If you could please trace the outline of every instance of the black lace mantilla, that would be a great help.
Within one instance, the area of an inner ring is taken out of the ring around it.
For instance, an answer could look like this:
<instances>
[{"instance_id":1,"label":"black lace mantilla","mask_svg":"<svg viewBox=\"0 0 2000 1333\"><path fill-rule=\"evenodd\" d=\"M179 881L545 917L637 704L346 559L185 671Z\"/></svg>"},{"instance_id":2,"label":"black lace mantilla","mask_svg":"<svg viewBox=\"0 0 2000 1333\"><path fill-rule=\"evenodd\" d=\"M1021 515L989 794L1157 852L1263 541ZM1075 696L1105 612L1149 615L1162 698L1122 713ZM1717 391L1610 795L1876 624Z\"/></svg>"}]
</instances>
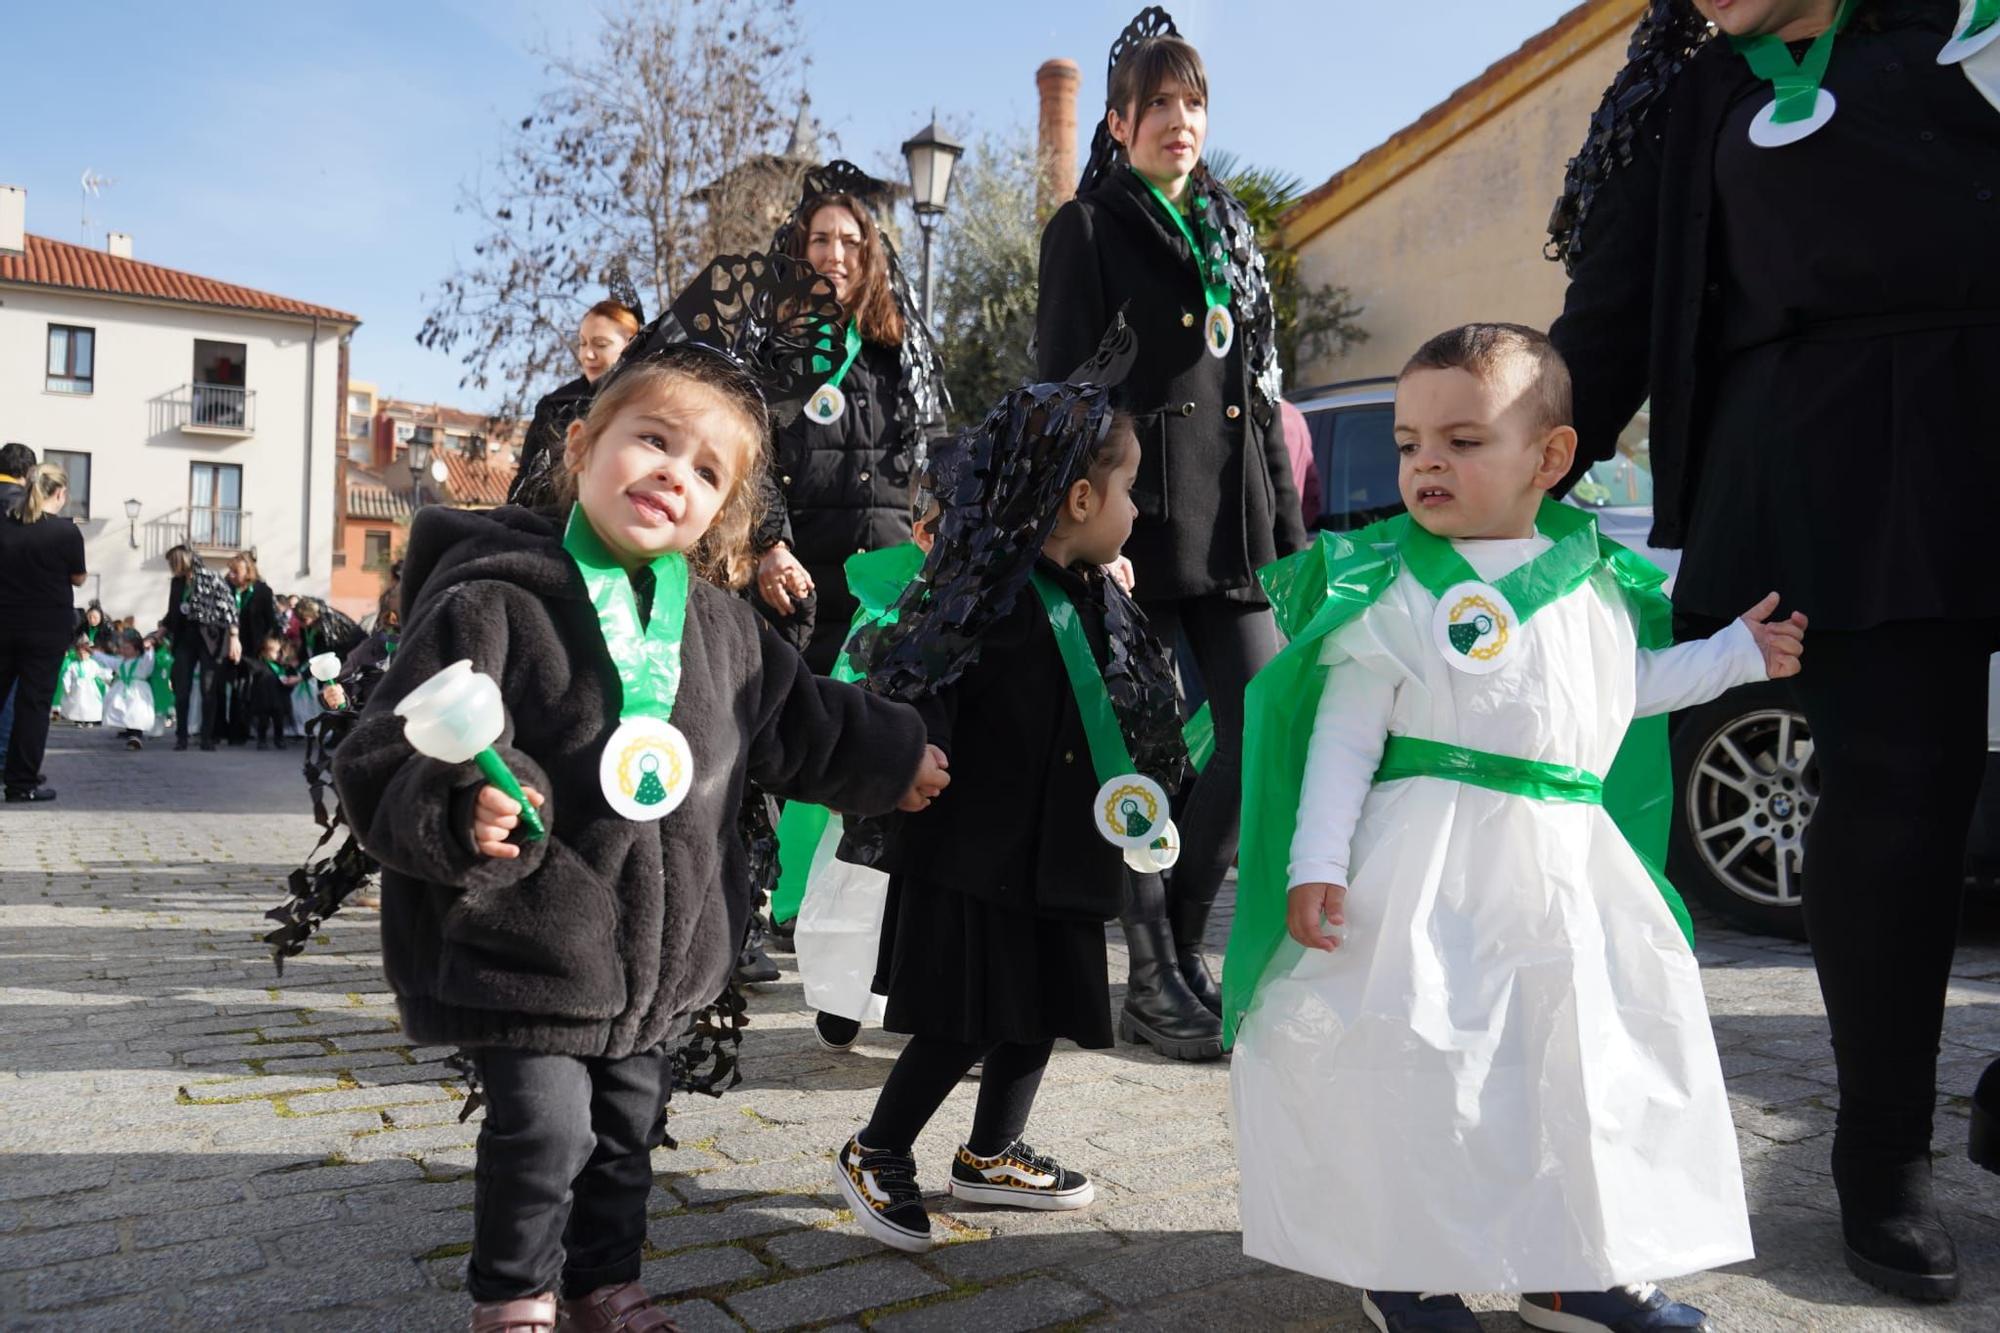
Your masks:
<instances>
[{"instance_id":1,"label":"black lace mantilla","mask_svg":"<svg viewBox=\"0 0 2000 1333\"><path fill-rule=\"evenodd\" d=\"M618 362L595 387L598 395L622 373L645 362L669 360L695 347L724 357L757 385L777 426L793 420L825 377L814 365L825 356L825 330L846 319L829 282L803 263L781 253L718 256L670 303L669 308L629 342Z\"/></svg>"},{"instance_id":2,"label":"black lace mantilla","mask_svg":"<svg viewBox=\"0 0 2000 1333\"><path fill-rule=\"evenodd\" d=\"M1567 164L1563 191L1548 223L1547 258L1561 261L1572 276L1584 251L1586 224L1599 190L1614 171L1631 164L1646 117L1713 33L1688 0L1653 0L1629 41L1626 66L1615 76L1591 119L1582 149Z\"/></svg>"},{"instance_id":3,"label":"black lace mantilla","mask_svg":"<svg viewBox=\"0 0 2000 1333\"><path fill-rule=\"evenodd\" d=\"M890 286L905 328L899 352L900 372L895 418L897 437L883 464L897 484L905 484L923 471L929 435L945 422L951 406L935 335L924 319L923 312L887 231L878 221L876 231L886 259ZM810 220L820 200L832 194L847 194L874 208L873 200L893 200L894 188L847 161L838 159L806 171L800 201L778 228L771 242L772 253L790 254Z\"/></svg>"}]
</instances>

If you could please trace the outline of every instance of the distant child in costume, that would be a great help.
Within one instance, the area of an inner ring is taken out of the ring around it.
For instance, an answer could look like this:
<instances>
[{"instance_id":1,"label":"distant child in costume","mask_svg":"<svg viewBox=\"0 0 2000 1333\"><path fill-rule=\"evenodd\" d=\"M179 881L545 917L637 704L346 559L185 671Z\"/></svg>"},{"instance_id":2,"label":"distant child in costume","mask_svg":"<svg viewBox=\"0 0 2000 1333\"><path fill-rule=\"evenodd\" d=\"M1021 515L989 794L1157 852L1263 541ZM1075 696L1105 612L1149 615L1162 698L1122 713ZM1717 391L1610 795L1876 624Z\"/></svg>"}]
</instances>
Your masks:
<instances>
[{"instance_id":1,"label":"distant child in costume","mask_svg":"<svg viewBox=\"0 0 2000 1333\"><path fill-rule=\"evenodd\" d=\"M913 1153L917 1137L973 1063L984 1061L976 1113L948 1173L952 1197L1003 1206L1064 1211L1089 1204L1093 1183L1030 1147L1022 1138L1055 1039L1101 1050L1113 1046L1104 926L1120 909L1128 869L1121 848L1147 845L1167 828L1166 797L1186 769L1171 664L1128 596L1104 575L1131 530L1140 445L1127 417L1114 428L1108 392L1130 365L1131 336L1119 322L1108 348L1065 383L1022 387L932 460L941 515L936 546L894 612L850 649L872 690L915 702L950 762L955 784L930 810L890 820L875 857L890 876L875 989L886 996L885 1028L910 1035L865 1126L838 1149L834 1176L865 1232L894 1248L920 1253L933 1243Z\"/></svg>"},{"instance_id":2,"label":"distant child in costume","mask_svg":"<svg viewBox=\"0 0 2000 1333\"><path fill-rule=\"evenodd\" d=\"M569 429L558 510L422 511L411 532L402 588L407 624L385 674L333 759L338 794L365 851L383 864L383 959L410 1040L467 1048L484 1094L468 1279L474 1330L654 1331L671 1327L638 1283L675 1040L723 990L752 906L735 820L748 781L785 796L870 814L918 807L948 781L916 711L812 675L730 588L748 579L754 503L774 413L796 410L813 387L808 331L841 318L827 280L773 256L722 257L632 342L596 387L589 416ZM445 668L464 661L498 682L506 725L494 748L538 811L547 835L528 837L519 805L470 763L448 764L416 752L395 707Z\"/></svg>"},{"instance_id":3,"label":"distant child in costume","mask_svg":"<svg viewBox=\"0 0 2000 1333\"><path fill-rule=\"evenodd\" d=\"M778 825L782 873L772 895L773 920L796 925L794 945L805 1002L815 1009L815 1036L824 1050L847 1051L855 1044L863 1023L880 1021L883 1000L872 991L887 891L887 877L878 869L840 860L836 854L845 829L842 817L821 807L790 803ZM850 655L858 633L890 613L933 547L938 508L928 491L919 487L912 541L850 556L844 568L848 590L857 603L847 639L830 673L836 681L862 678Z\"/></svg>"},{"instance_id":4,"label":"distant child in costume","mask_svg":"<svg viewBox=\"0 0 2000 1333\"><path fill-rule=\"evenodd\" d=\"M152 660L150 682L155 714L158 725L157 735L174 726L173 657L170 632L162 622L154 634L147 640L149 653Z\"/></svg>"},{"instance_id":5,"label":"distant child in costume","mask_svg":"<svg viewBox=\"0 0 2000 1333\"><path fill-rule=\"evenodd\" d=\"M117 630L118 663L105 696L103 722L107 727L116 728L130 750L142 749L144 736L162 734L155 703L154 657L135 628Z\"/></svg>"},{"instance_id":6,"label":"distant child in costume","mask_svg":"<svg viewBox=\"0 0 2000 1333\"><path fill-rule=\"evenodd\" d=\"M56 701L56 714L65 720L82 725L99 725L103 719L105 693L116 659L96 650L92 631L80 629L71 648L64 656L60 671Z\"/></svg>"},{"instance_id":7,"label":"distant child in costume","mask_svg":"<svg viewBox=\"0 0 2000 1333\"><path fill-rule=\"evenodd\" d=\"M1456 1291L1514 1291L1524 1323L1571 1333L1646 1333L1707 1328L1705 1317L1650 1284L1752 1255L1734 1130L1681 903L1616 823L1651 843L1640 816L1671 802L1661 729L1632 720L1700 704L1737 685L1799 671L1804 618L1768 623L1776 593L1714 638L1667 648L1670 617L1659 570L1600 537L1589 514L1546 498L1568 471L1575 449L1568 371L1543 334L1514 325L1474 325L1433 338L1406 366L1398 385L1394 430L1407 515L1338 537L1265 572L1292 643L1251 687L1242 884L1225 974L1228 1017L1238 1025L1231 1081L1247 1254L1363 1289L1363 1312L1384 1333L1478 1330Z\"/></svg>"},{"instance_id":8,"label":"distant child in costume","mask_svg":"<svg viewBox=\"0 0 2000 1333\"><path fill-rule=\"evenodd\" d=\"M285 734L292 716L292 691L302 682L303 674L284 660L288 645L281 635L271 634L266 636L261 646L260 657L249 682L250 720L256 736L256 747L259 751L273 748L285 750Z\"/></svg>"}]
</instances>

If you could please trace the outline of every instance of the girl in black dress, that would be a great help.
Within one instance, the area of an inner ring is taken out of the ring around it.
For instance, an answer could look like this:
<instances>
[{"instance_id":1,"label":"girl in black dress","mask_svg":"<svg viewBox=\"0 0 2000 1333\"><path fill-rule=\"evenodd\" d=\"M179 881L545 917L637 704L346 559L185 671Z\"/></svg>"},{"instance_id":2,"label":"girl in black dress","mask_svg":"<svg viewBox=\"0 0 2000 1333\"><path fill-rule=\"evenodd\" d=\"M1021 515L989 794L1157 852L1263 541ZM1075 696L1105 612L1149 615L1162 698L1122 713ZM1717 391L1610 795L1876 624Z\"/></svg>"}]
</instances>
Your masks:
<instances>
[{"instance_id":1,"label":"girl in black dress","mask_svg":"<svg viewBox=\"0 0 2000 1333\"><path fill-rule=\"evenodd\" d=\"M1244 686L1277 649L1276 628L1255 579L1258 568L1305 545L1305 535L1283 438L1270 289L1246 211L1199 161L1207 124L1207 85L1200 57L1157 6L1142 13L1112 47L1106 114L1076 197L1052 216L1042 239L1037 337L1039 371L1048 378L1085 356L1122 308L1143 349L1125 393L1137 416L1142 455L1134 496L1140 515L1126 550L1135 574L1134 593L1163 642L1185 639L1213 705L1215 752L1182 809L1185 849L1166 896L1136 892L1123 920L1133 963L1122 1027L1170 1057L1196 1059L1220 1056L1220 993L1201 953L1208 915L1237 848Z\"/></svg>"},{"instance_id":2,"label":"girl in black dress","mask_svg":"<svg viewBox=\"0 0 2000 1333\"><path fill-rule=\"evenodd\" d=\"M948 407L937 350L892 246L871 210L894 199L892 188L842 160L807 171L800 201L773 237L771 250L804 260L834 283L837 299L852 314L846 327L829 331L825 386L777 436L763 522L758 533L757 595L819 675L831 672L857 605L842 576L845 560L856 554L909 541L911 488L929 433L942 426Z\"/></svg>"},{"instance_id":3,"label":"girl in black dress","mask_svg":"<svg viewBox=\"0 0 2000 1333\"><path fill-rule=\"evenodd\" d=\"M1138 792L1165 819L1165 791L1185 768L1170 663L1129 599L1100 569L1116 559L1136 514L1129 491L1139 466L1139 444L1128 417L1114 425L1107 388L1119 375L1116 361L1098 361L1068 383L1020 388L931 464L941 515L924 571L881 624L861 632L851 656L872 690L916 703L954 778L934 807L850 834L842 855L880 865L890 876L875 991L886 995L885 1029L911 1034L866 1125L839 1149L834 1175L865 1231L892 1247L918 1253L932 1244L912 1149L918 1135L972 1064L984 1060L977 1111L948 1176L952 1196L1005 1206L1063 1211L1090 1203L1093 1185L1021 1141L1055 1039L1098 1050L1112 1045L1104 923L1118 911L1126 872L1120 851L1096 825L1107 800Z\"/></svg>"},{"instance_id":4,"label":"girl in black dress","mask_svg":"<svg viewBox=\"0 0 2000 1333\"><path fill-rule=\"evenodd\" d=\"M1960 20L1954 0L1656 0L1577 160L1551 226L1573 281L1552 336L1574 372L1580 468L1613 455L1615 437L1650 393L1656 545L1685 548L1674 598L1685 636L1706 634L1744 598L1776 586L1813 621L1814 645L1795 695L1810 725L1821 791L1806 837L1804 910L1833 1039L1841 1096L1831 1158L1850 1268L1878 1287L1922 1299L1946 1299L1958 1290L1956 1252L1932 1200L1930 1148L1942 1011L1960 911L1963 848L1985 765L1988 657L2000 643L2000 587L1988 576L1991 497L2000 492L2000 458L1987 369L2000 354L2000 270L1982 260L2000 219L2000 117L1961 68L1937 60ZM1771 79L1807 77L1781 106Z\"/></svg>"}]
</instances>

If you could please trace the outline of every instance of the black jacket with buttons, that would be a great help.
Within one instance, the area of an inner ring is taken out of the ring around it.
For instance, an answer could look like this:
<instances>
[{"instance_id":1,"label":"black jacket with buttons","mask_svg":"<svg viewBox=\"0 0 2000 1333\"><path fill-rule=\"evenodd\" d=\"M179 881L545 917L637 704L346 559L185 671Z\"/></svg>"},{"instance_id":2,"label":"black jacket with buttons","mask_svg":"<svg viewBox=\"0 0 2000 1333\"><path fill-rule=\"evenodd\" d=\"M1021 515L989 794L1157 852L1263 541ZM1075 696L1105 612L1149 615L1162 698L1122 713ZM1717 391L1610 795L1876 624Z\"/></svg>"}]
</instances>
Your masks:
<instances>
[{"instance_id":1,"label":"black jacket with buttons","mask_svg":"<svg viewBox=\"0 0 2000 1333\"><path fill-rule=\"evenodd\" d=\"M952 686L918 703L934 743L948 755L952 783L930 808L918 814L890 816L883 868L1009 908L1045 916L1107 920L1118 913L1124 880L1122 853L1094 832L1090 809L1099 788L1080 714L1043 604L1033 587L1023 585L1011 610L982 641L979 658ZM1108 656L1101 609L1081 576L1040 558L1037 569L1057 580L1073 597L1100 666Z\"/></svg>"},{"instance_id":2,"label":"black jacket with buttons","mask_svg":"<svg viewBox=\"0 0 2000 1333\"><path fill-rule=\"evenodd\" d=\"M852 555L904 543L911 537L909 460L900 458L896 412L901 373L899 348L864 340L861 351L840 384L847 405L840 419L820 425L803 413L777 434L772 461L774 486L765 490L766 515L757 535L760 549L783 539L813 577L818 597L814 633L805 655L818 671L829 670L857 605L845 585L843 564Z\"/></svg>"},{"instance_id":3,"label":"black jacket with buttons","mask_svg":"<svg viewBox=\"0 0 2000 1333\"><path fill-rule=\"evenodd\" d=\"M1135 596L1143 603L1225 591L1247 600L1260 600L1255 571L1275 559L1304 548L1306 539L1279 413L1257 397L1247 369L1246 340L1240 336L1228 357L1216 359L1205 352L1201 328L1207 304L1193 257L1183 238L1132 171L1119 170L1090 192L1066 203L1051 219L1042 237L1036 356L1040 377L1060 381L1091 356L1115 313L1122 307L1138 341L1138 361L1124 387L1123 400L1137 416L1143 456L1133 494L1140 515L1125 550L1136 570Z\"/></svg>"}]
</instances>

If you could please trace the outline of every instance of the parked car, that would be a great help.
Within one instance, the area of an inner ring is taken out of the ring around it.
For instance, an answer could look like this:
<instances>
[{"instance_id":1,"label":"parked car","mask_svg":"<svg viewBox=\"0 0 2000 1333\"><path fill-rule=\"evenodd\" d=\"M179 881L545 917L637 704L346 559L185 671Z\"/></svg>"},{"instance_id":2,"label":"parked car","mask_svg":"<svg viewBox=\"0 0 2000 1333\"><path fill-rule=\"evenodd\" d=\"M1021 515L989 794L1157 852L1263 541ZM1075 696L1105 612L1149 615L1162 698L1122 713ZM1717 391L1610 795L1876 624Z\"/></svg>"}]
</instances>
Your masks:
<instances>
[{"instance_id":1,"label":"parked car","mask_svg":"<svg viewBox=\"0 0 2000 1333\"><path fill-rule=\"evenodd\" d=\"M1670 724L1676 793L1667 874L1677 887L1735 925L1755 931L1803 940L1804 837L1820 799L1810 728L1786 683L1769 682L1739 688L1710 703L1675 715ZM1302 390L1287 395L1308 421L1323 502L1318 528L1344 532L1401 511L1392 421L1395 380L1383 377ZM1592 468L1566 499L1596 514L1602 533L1654 560L1673 577L1680 552L1651 548L1652 498L1647 415L1644 410L1621 435L1617 456ZM1967 878L1985 885L2000 877L2000 667L1998 656L1988 689L1989 772L1967 848Z\"/></svg>"}]
</instances>

